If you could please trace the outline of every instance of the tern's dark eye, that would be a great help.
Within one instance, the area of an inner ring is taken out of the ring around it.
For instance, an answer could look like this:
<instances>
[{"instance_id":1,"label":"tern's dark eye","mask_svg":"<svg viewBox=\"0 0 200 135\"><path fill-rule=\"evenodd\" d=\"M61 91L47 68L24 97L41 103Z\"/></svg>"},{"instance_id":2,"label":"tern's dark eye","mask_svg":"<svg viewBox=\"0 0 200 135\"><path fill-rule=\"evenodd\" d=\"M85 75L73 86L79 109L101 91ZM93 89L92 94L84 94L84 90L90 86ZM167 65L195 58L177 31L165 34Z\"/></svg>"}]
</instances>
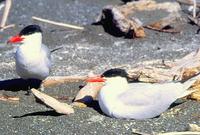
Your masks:
<instances>
[{"instance_id":1,"label":"tern's dark eye","mask_svg":"<svg viewBox=\"0 0 200 135\"><path fill-rule=\"evenodd\" d=\"M26 26L24 29L23 28L19 34L20 36L25 35L29 35L37 32L42 33L42 31L40 27L41 26L35 25L30 25Z\"/></svg>"}]
</instances>

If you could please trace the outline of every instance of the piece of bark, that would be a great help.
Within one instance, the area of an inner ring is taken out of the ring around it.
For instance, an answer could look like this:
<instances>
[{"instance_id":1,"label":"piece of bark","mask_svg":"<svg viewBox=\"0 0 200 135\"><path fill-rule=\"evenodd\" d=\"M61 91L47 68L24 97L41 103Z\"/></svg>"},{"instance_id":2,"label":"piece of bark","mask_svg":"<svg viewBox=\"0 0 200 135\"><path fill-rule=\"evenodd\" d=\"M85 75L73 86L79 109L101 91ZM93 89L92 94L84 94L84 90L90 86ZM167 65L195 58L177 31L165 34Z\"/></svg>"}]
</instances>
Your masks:
<instances>
[{"instance_id":1,"label":"piece of bark","mask_svg":"<svg viewBox=\"0 0 200 135\"><path fill-rule=\"evenodd\" d=\"M2 101L15 102L20 100L20 98L15 96L1 95L0 96L0 100Z\"/></svg>"},{"instance_id":2,"label":"piece of bark","mask_svg":"<svg viewBox=\"0 0 200 135\"><path fill-rule=\"evenodd\" d=\"M103 8L102 13L98 18L96 22L102 24L105 30L106 31L111 34L117 36L122 36L132 38L136 37L140 38L141 37L145 37L145 34L144 29L141 25L140 21L136 18L129 19L120 11L118 7L114 6L107 6Z\"/></svg>"},{"instance_id":3,"label":"piece of bark","mask_svg":"<svg viewBox=\"0 0 200 135\"><path fill-rule=\"evenodd\" d=\"M200 52L198 48L196 51L194 51L182 58L173 62L173 61L165 63L160 62L163 60L157 61L159 60L154 60L146 62L140 63L141 66L138 66L134 69L132 69L129 71L131 75L132 74L140 73L141 74L138 78L138 80L142 81L143 77L148 79L149 77L149 80L154 80L153 82L165 81L169 81L176 80L183 81L188 79L194 76L200 72Z\"/></svg>"},{"instance_id":4,"label":"piece of bark","mask_svg":"<svg viewBox=\"0 0 200 135\"><path fill-rule=\"evenodd\" d=\"M69 114L74 113L74 109L71 107L73 106L71 106L66 103L62 103L57 100L54 98L35 89L34 88L32 89L31 90L35 97L39 99L41 101L46 105L50 107L56 111L58 113L63 114L67 114L65 115Z\"/></svg>"},{"instance_id":5,"label":"piece of bark","mask_svg":"<svg viewBox=\"0 0 200 135\"><path fill-rule=\"evenodd\" d=\"M49 77L42 82L42 85L45 87L50 87L63 84L65 83L74 82L84 81L87 77L88 76L51 76L53 77Z\"/></svg>"},{"instance_id":6,"label":"piece of bark","mask_svg":"<svg viewBox=\"0 0 200 135\"><path fill-rule=\"evenodd\" d=\"M91 82L93 83L88 83L79 91L74 100L73 105L76 106L81 107L85 107L92 102L92 101L97 99L97 96L99 92L103 85L103 83L99 82Z\"/></svg>"},{"instance_id":7,"label":"piece of bark","mask_svg":"<svg viewBox=\"0 0 200 135\"><path fill-rule=\"evenodd\" d=\"M176 22L177 18L180 18L180 14L178 13L180 10L180 6L178 3L174 2L170 2L156 3L155 1L151 0L142 0L140 1L133 1L121 6L108 6L104 7L101 14L98 18L95 24L100 24L104 26L105 31L115 36L122 36L130 38L138 37L136 38L142 38L146 36L145 31L142 25L142 23L138 18L134 17L129 17L132 13L134 16L134 12L139 11L145 11L160 10L164 10L168 12L169 12L169 16L153 23L149 23L151 24L145 27L150 28L154 30L165 32L176 33L181 32L175 29L170 29L168 30L163 28L171 24Z\"/></svg>"},{"instance_id":8,"label":"piece of bark","mask_svg":"<svg viewBox=\"0 0 200 135\"><path fill-rule=\"evenodd\" d=\"M174 33L180 33L180 30L172 28L166 29L166 28L175 22L180 19L180 14L177 12L173 12L175 13L170 13L167 17L163 18L160 20L152 23L146 26L143 27L148 28L150 29L159 31L163 32Z\"/></svg>"}]
</instances>

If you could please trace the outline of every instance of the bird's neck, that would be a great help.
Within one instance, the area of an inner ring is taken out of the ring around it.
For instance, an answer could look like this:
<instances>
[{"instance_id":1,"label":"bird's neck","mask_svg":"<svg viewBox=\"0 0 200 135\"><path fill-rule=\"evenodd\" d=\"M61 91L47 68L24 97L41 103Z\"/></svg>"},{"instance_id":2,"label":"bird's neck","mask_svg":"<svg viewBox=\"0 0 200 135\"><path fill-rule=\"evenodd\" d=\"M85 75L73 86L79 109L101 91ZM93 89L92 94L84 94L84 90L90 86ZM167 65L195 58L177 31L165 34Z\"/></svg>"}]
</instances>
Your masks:
<instances>
[{"instance_id":1,"label":"bird's neck","mask_svg":"<svg viewBox=\"0 0 200 135\"><path fill-rule=\"evenodd\" d=\"M33 35L29 36L31 37L26 37L26 39L25 39L23 44L21 45L22 47L23 48L27 50L31 50L29 51L34 52L40 51L42 43L42 39L41 35L35 34Z\"/></svg>"},{"instance_id":2,"label":"bird's neck","mask_svg":"<svg viewBox=\"0 0 200 135\"><path fill-rule=\"evenodd\" d=\"M127 78L112 78L114 79L109 79L106 83L104 91L105 92L109 95L112 96L117 96L122 93L128 89L128 83L126 79Z\"/></svg>"}]
</instances>

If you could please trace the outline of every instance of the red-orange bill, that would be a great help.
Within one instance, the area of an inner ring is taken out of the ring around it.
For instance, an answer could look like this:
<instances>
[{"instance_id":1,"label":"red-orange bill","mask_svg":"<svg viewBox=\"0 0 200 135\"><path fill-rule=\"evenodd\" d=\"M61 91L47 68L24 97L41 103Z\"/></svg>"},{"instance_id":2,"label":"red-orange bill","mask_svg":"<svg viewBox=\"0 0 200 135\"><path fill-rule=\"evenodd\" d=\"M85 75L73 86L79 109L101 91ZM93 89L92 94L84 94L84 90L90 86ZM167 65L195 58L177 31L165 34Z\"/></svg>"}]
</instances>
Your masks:
<instances>
[{"instance_id":1,"label":"red-orange bill","mask_svg":"<svg viewBox=\"0 0 200 135\"><path fill-rule=\"evenodd\" d=\"M88 77L86 80L86 82L105 82L105 79L99 76L95 77Z\"/></svg>"},{"instance_id":2,"label":"red-orange bill","mask_svg":"<svg viewBox=\"0 0 200 135\"><path fill-rule=\"evenodd\" d=\"M20 37L22 36L17 35L12 37L8 40L8 43L17 43L23 41L24 38Z\"/></svg>"}]
</instances>

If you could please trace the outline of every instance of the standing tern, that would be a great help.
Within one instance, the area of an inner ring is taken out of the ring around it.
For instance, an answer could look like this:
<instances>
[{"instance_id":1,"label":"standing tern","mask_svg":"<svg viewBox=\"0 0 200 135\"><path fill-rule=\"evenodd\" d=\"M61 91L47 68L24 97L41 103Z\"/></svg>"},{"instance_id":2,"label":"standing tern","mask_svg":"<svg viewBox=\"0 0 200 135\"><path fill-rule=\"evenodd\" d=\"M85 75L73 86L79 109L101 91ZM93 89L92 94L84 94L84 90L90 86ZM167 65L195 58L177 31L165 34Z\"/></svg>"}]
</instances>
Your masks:
<instances>
[{"instance_id":1,"label":"standing tern","mask_svg":"<svg viewBox=\"0 0 200 135\"><path fill-rule=\"evenodd\" d=\"M179 98L184 97L194 92L186 90L198 79L199 75L190 79L183 83L179 82L154 83L141 83L137 82L133 83L128 83L128 78L129 80L128 74L125 70L121 69L110 69L102 74L101 77L88 78L87 82L105 82L98 95L98 100L101 110L107 115L111 117L129 119L144 119L153 118L159 115L168 109L173 102Z\"/></svg>"},{"instance_id":2,"label":"standing tern","mask_svg":"<svg viewBox=\"0 0 200 135\"><path fill-rule=\"evenodd\" d=\"M10 38L8 41L10 43L16 43L20 45L17 48L15 55L16 71L19 76L23 79L27 79L25 80L32 79L37 79L42 81L43 80L47 77L49 76L51 67L51 60L50 55L51 53L47 47L43 44L42 43L42 31L39 25L29 25L27 26L21 30L19 34Z\"/></svg>"}]
</instances>

